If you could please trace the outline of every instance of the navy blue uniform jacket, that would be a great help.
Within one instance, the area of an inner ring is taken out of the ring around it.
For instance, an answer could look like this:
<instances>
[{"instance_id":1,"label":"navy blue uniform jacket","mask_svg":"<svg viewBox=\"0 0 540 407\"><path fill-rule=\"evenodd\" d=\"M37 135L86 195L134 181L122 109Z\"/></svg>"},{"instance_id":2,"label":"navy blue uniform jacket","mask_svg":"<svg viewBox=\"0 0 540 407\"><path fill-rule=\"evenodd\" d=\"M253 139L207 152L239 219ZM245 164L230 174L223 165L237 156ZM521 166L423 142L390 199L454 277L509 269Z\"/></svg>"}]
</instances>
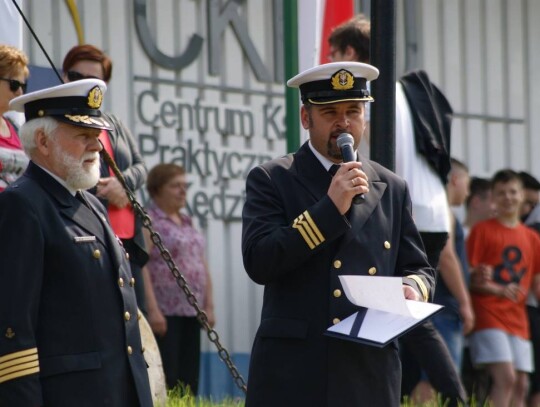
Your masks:
<instances>
[{"instance_id":1,"label":"navy blue uniform jacket","mask_svg":"<svg viewBox=\"0 0 540 407\"><path fill-rule=\"evenodd\" d=\"M0 195L0 406L28 406L67 407L78 406L151 407L152 401L138 324L138 312L131 274L125 252L111 231L106 220L106 211L96 198L88 193L83 193L93 210L82 203L42 169L31 162L25 174Z\"/></svg>"},{"instance_id":2,"label":"navy blue uniform jacket","mask_svg":"<svg viewBox=\"0 0 540 407\"><path fill-rule=\"evenodd\" d=\"M434 281L434 271L429 265L411 215L411 204L406 184L401 178L374 162L363 160L363 168L369 179L370 190L362 204L353 206L346 216L341 215L327 194L331 177L305 143L298 152L269 162L253 169L248 176L246 189L247 197L243 212L243 236L242 245L244 265L252 280L265 286L261 320L252 349L248 381L247 406L375 406L380 407L399 406L401 374L401 366L395 342L382 349L324 336L325 330L334 323L353 314L356 310L343 293L338 275L371 275L404 277L404 283L414 286L426 298L431 297Z\"/></svg>"}]
</instances>

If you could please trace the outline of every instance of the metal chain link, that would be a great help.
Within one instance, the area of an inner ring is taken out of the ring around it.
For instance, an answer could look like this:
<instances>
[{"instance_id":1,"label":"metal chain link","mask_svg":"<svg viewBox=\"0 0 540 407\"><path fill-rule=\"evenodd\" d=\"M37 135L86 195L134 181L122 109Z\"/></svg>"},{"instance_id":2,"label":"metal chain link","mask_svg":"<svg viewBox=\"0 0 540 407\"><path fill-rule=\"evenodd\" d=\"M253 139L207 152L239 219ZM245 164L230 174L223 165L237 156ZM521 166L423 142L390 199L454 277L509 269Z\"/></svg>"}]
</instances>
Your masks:
<instances>
[{"instance_id":1,"label":"metal chain link","mask_svg":"<svg viewBox=\"0 0 540 407\"><path fill-rule=\"evenodd\" d=\"M245 381L234 364L227 349L220 343L219 336L216 330L209 325L206 313L199 307L197 299L191 290L186 280L175 263L170 253L164 246L160 235L152 227L152 221L148 214L136 199L134 195L129 189L122 174L106 150L102 149L101 153L104 159L111 168L121 183L136 214L142 218L143 226L150 232L152 241L159 250L162 257L175 278L177 284L183 291L186 296L189 303L196 311L198 320L206 332L208 338L217 348L219 357L226 365L237 387L245 393L247 392L247 386Z\"/></svg>"}]
</instances>

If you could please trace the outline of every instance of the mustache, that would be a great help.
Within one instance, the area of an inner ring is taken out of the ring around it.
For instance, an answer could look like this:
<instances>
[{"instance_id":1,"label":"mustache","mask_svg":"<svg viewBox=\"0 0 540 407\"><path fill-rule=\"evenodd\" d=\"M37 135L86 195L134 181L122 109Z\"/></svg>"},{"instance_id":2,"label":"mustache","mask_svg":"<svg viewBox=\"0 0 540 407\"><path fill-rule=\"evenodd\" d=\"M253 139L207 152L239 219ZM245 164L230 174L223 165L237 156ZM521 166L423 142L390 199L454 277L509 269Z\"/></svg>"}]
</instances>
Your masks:
<instances>
[{"instance_id":1,"label":"mustache","mask_svg":"<svg viewBox=\"0 0 540 407\"><path fill-rule=\"evenodd\" d=\"M99 156L100 157L98 152L88 152L83 155L80 160L81 163L87 160L99 160Z\"/></svg>"},{"instance_id":2,"label":"mustache","mask_svg":"<svg viewBox=\"0 0 540 407\"><path fill-rule=\"evenodd\" d=\"M336 138L341 134L344 133L349 133L345 130L335 130L337 131L332 131L330 135L331 137Z\"/></svg>"}]
</instances>

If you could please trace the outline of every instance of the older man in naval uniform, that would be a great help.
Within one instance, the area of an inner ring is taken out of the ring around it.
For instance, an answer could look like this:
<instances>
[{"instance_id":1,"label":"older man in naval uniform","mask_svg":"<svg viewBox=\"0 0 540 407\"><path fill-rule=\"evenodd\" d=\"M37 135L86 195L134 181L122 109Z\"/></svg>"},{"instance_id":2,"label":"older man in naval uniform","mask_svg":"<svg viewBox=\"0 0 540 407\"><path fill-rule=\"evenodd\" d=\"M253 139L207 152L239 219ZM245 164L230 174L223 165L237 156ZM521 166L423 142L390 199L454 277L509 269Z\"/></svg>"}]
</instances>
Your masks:
<instances>
[{"instance_id":1,"label":"older man in naval uniform","mask_svg":"<svg viewBox=\"0 0 540 407\"><path fill-rule=\"evenodd\" d=\"M27 120L20 130L21 141L31 161L24 175L0 194L0 360L0 406L35 406L67 407L78 406L151 407L152 401L138 323L139 317L134 288L135 282L131 274L126 253L108 224L106 211L96 198L83 190L93 187L99 179L99 154L101 147L98 139L101 129L111 128L99 111L106 86L101 80L87 79L42 90L12 99L10 109L24 112Z\"/></svg>"}]
</instances>

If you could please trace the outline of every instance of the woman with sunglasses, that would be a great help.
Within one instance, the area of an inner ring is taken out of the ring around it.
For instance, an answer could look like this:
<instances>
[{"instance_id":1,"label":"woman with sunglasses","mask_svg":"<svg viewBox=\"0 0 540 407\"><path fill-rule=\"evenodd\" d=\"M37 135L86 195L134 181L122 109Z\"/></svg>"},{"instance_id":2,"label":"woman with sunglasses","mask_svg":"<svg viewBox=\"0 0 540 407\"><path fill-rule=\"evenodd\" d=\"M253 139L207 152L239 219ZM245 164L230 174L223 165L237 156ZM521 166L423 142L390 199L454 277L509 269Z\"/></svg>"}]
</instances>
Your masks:
<instances>
[{"instance_id":1,"label":"woman with sunglasses","mask_svg":"<svg viewBox=\"0 0 540 407\"><path fill-rule=\"evenodd\" d=\"M28 159L23 150L17 134L17 126L4 115L9 109L9 102L14 98L23 94L26 88L26 81L29 74L28 66L28 58L22 51L14 47L6 45L0 45L0 192L4 190L6 186L15 180L18 176L22 174L28 163Z\"/></svg>"},{"instance_id":2,"label":"woman with sunglasses","mask_svg":"<svg viewBox=\"0 0 540 407\"><path fill-rule=\"evenodd\" d=\"M144 303L144 287L141 268L148 260L140 218L134 214L125 191L105 161L101 159L101 172L100 179L96 187L91 190L102 202L108 210L111 225L116 235L121 239L124 246L129 255L130 264L135 281L135 288L138 306L146 314ZM111 131L103 130L99 138L104 148L114 160L122 173L127 185L133 193L145 184L147 173L147 169L139 152L136 143L127 127L115 115L108 113L102 113L115 130ZM112 68L112 61L101 49L89 44L74 46L66 55L63 62L63 77L65 82L70 82L88 78L96 78L108 83L111 78Z\"/></svg>"}]
</instances>

